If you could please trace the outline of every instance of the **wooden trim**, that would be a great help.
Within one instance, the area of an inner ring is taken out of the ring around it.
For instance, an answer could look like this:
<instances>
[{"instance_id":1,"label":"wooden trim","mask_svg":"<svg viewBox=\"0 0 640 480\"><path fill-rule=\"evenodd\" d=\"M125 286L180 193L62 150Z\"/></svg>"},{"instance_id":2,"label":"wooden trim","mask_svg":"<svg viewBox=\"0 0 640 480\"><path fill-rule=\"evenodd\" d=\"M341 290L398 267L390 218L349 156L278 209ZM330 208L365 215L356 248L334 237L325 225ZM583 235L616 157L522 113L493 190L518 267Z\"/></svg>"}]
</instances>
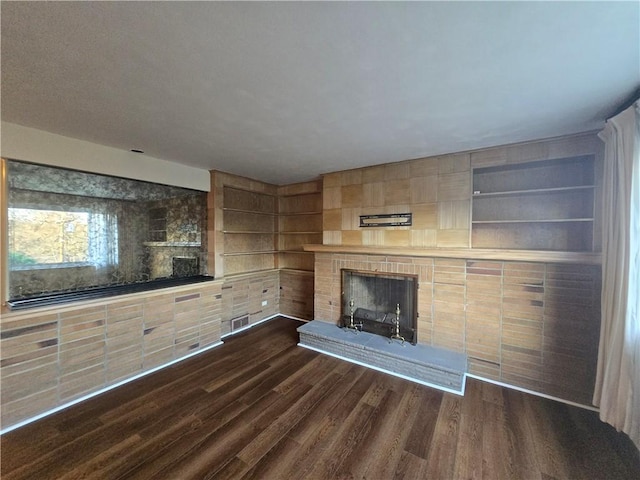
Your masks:
<instances>
[{"instance_id":1,"label":"wooden trim","mask_svg":"<svg viewBox=\"0 0 640 480\"><path fill-rule=\"evenodd\" d=\"M9 283L8 272L8 199L7 164L5 158L0 158L0 249L0 308L3 313L7 310L6 302L8 298L8 287Z\"/></svg>"},{"instance_id":2,"label":"wooden trim","mask_svg":"<svg viewBox=\"0 0 640 480\"><path fill-rule=\"evenodd\" d=\"M592 252L562 252L548 251L493 249L479 249L459 248L455 249L441 248L424 249L401 247L374 247L339 245L322 245L310 244L302 246L305 251L319 253L337 253L371 255L381 255L425 257L469 259L488 260L517 261L548 263L581 264L591 264L596 265L601 264L601 254Z\"/></svg>"}]
</instances>

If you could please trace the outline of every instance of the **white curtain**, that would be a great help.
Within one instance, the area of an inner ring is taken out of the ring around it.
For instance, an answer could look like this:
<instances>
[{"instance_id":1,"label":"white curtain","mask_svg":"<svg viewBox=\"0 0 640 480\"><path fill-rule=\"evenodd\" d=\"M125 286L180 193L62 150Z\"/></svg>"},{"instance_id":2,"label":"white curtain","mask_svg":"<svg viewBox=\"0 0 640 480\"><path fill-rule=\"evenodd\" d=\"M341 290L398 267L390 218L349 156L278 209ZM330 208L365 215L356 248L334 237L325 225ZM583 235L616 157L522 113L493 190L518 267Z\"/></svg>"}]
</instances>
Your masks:
<instances>
[{"instance_id":1,"label":"white curtain","mask_svg":"<svg viewBox=\"0 0 640 480\"><path fill-rule=\"evenodd\" d=\"M101 268L118 264L118 236L117 215L110 213L94 213L89 214L89 254L90 260L96 267Z\"/></svg>"},{"instance_id":2,"label":"white curtain","mask_svg":"<svg viewBox=\"0 0 640 480\"><path fill-rule=\"evenodd\" d=\"M640 128L639 111L640 101L608 121L599 137L605 141L605 153L603 187L603 223L602 304L601 327L594 404L600 407L600 418L617 429L626 432L640 449L640 209Z\"/></svg>"}]
</instances>

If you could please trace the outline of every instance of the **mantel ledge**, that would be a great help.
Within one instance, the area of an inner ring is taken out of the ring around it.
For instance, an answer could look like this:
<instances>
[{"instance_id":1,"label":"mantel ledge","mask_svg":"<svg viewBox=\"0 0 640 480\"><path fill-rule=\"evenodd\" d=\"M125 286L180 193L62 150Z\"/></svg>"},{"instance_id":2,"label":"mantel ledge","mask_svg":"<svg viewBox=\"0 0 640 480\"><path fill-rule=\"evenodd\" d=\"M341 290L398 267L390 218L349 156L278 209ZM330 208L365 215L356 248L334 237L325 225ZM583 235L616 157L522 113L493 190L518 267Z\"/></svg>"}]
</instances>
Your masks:
<instances>
[{"instance_id":1,"label":"mantel ledge","mask_svg":"<svg viewBox=\"0 0 640 480\"><path fill-rule=\"evenodd\" d=\"M565 252L553 251L521 250L466 248L424 248L336 245L307 244L303 246L305 251L321 253L398 256L445 258L452 258L482 260L513 261L574 264L590 264L597 265L601 264L601 252Z\"/></svg>"}]
</instances>

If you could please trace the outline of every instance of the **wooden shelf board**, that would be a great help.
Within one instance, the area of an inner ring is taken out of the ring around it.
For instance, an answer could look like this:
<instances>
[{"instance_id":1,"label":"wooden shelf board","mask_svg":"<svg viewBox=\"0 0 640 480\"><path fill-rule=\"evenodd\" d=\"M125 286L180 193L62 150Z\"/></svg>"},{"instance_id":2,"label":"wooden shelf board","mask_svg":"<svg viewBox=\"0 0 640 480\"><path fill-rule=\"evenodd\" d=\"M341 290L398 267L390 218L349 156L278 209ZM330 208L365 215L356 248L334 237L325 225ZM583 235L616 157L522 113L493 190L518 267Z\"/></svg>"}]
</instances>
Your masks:
<instances>
[{"instance_id":1,"label":"wooden shelf board","mask_svg":"<svg viewBox=\"0 0 640 480\"><path fill-rule=\"evenodd\" d=\"M293 235L298 234L307 234L305 235L312 234L322 234L322 232L320 231L280 231L279 234Z\"/></svg>"},{"instance_id":2,"label":"wooden shelf board","mask_svg":"<svg viewBox=\"0 0 640 480\"><path fill-rule=\"evenodd\" d=\"M314 270L308 270L296 268L292 268L284 267L283 268L279 268L280 271L283 271L287 273L298 274L308 275L312 275L314 274Z\"/></svg>"},{"instance_id":3,"label":"wooden shelf board","mask_svg":"<svg viewBox=\"0 0 640 480\"><path fill-rule=\"evenodd\" d=\"M317 253L332 253L401 256L447 258L482 260L515 261L547 263L584 264L601 264L601 254L596 252L569 252L534 250L524 250L476 248L430 248L390 247L371 247L347 245L325 245L314 244L302 246L305 251Z\"/></svg>"},{"instance_id":4,"label":"wooden shelf board","mask_svg":"<svg viewBox=\"0 0 640 480\"><path fill-rule=\"evenodd\" d=\"M297 216L314 215L318 215L324 213L321 211L313 211L309 212L293 212L295 213L280 212L279 216Z\"/></svg>"},{"instance_id":5,"label":"wooden shelf board","mask_svg":"<svg viewBox=\"0 0 640 480\"><path fill-rule=\"evenodd\" d=\"M294 197L312 195L317 195L323 193L320 191L313 191L311 192L294 193L288 194L282 194L278 196L282 198L289 197Z\"/></svg>"},{"instance_id":6,"label":"wooden shelf board","mask_svg":"<svg viewBox=\"0 0 640 480\"><path fill-rule=\"evenodd\" d=\"M279 232L273 231L229 231L225 230L221 233L226 234L264 234L275 235Z\"/></svg>"},{"instance_id":7,"label":"wooden shelf board","mask_svg":"<svg viewBox=\"0 0 640 480\"><path fill-rule=\"evenodd\" d=\"M222 186L225 189L230 189L245 192L247 193L259 195L271 197L278 197L278 195L261 191L253 190L249 188L245 188L226 184Z\"/></svg>"},{"instance_id":8,"label":"wooden shelf board","mask_svg":"<svg viewBox=\"0 0 640 480\"><path fill-rule=\"evenodd\" d=\"M268 251L262 251L242 252L226 253L220 254L220 256L227 257L239 256L256 255L261 255L278 253L278 251L274 250L270 250Z\"/></svg>"},{"instance_id":9,"label":"wooden shelf board","mask_svg":"<svg viewBox=\"0 0 640 480\"><path fill-rule=\"evenodd\" d=\"M571 218L569 219L555 219L533 220L476 220L472 221L472 224L509 224L532 223L563 223L586 222L591 222L595 220L592 218Z\"/></svg>"},{"instance_id":10,"label":"wooden shelf board","mask_svg":"<svg viewBox=\"0 0 640 480\"><path fill-rule=\"evenodd\" d=\"M269 212L264 212L255 210L251 210L232 208L225 207L224 206L223 211L235 212L252 214L259 215L271 216L275 216L279 215L277 213Z\"/></svg>"},{"instance_id":11,"label":"wooden shelf board","mask_svg":"<svg viewBox=\"0 0 640 480\"><path fill-rule=\"evenodd\" d=\"M566 192L590 189L594 189L595 185L580 185L582 186L560 187L556 187L536 189L518 190L510 191L473 193L473 199L482 198L500 197L509 196L534 195L537 194L559 192Z\"/></svg>"},{"instance_id":12,"label":"wooden shelf board","mask_svg":"<svg viewBox=\"0 0 640 480\"><path fill-rule=\"evenodd\" d=\"M302 250L279 250L278 253L300 254L314 254L314 252Z\"/></svg>"},{"instance_id":13,"label":"wooden shelf board","mask_svg":"<svg viewBox=\"0 0 640 480\"><path fill-rule=\"evenodd\" d=\"M279 268L267 268L265 269L257 269L234 273L228 274L223 277L220 277L220 280L231 279L235 279L245 277L249 277L258 273L273 272L278 272Z\"/></svg>"}]
</instances>

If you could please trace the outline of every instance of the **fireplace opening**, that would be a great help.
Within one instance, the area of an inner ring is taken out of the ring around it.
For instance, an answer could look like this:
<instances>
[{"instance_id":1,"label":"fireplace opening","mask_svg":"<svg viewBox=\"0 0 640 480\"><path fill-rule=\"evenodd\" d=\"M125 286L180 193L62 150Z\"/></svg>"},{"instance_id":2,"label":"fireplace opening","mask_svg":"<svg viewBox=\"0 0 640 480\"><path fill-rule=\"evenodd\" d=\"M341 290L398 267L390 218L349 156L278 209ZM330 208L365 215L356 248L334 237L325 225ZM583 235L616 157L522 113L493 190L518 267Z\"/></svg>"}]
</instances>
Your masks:
<instances>
[{"instance_id":1,"label":"fireplace opening","mask_svg":"<svg viewBox=\"0 0 640 480\"><path fill-rule=\"evenodd\" d=\"M172 259L172 277L177 278L184 277L195 276L199 274L199 261L198 257L174 256Z\"/></svg>"},{"instance_id":2,"label":"fireplace opening","mask_svg":"<svg viewBox=\"0 0 640 480\"><path fill-rule=\"evenodd\" d=\"M418 277L414 275L403 275L342 269L342 305L341 310L342 326L347 327L352 323L357 329L384 336L388 338L401 338L405 341L415 345L417 341L417 297ZM399 324L396 328L396 319Z\"/></svg>"}]
</instances>

